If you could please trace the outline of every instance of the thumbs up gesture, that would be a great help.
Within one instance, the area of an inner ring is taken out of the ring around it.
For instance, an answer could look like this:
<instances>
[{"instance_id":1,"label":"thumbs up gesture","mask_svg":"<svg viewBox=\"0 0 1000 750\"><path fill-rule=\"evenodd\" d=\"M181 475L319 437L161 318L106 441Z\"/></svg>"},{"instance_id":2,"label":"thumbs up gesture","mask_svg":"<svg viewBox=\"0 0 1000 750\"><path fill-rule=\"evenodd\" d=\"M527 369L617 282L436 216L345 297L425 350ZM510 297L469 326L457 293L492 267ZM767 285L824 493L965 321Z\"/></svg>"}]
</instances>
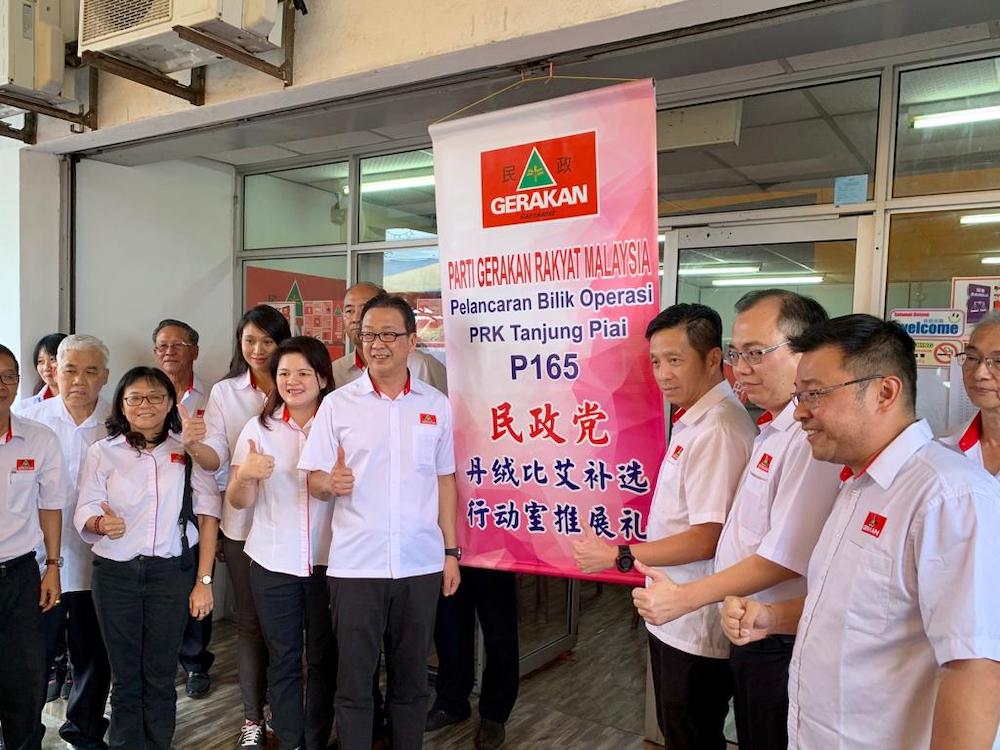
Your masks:
<instances>
[{"instance_id":1,"label":"thumbs up gesture","mask_svg":"<svg viewBox=\"0 0 1000 750\"><path fill-rule=\"evenodd\" d=\"M273 456L264 453L259 450L254 440L248 440L249 452L239 467L238 472L240 481L260 481L269 479L274 471L275 460Z\"/></svg>"},{"instance_id":2,"label":"thumbs up gesture","mask_svg":"<svg viewBox=\"0 0 1000 750\"><path fill-rule=\"evenodd\" d=\"M183 405L178 404L178 412L181 419L182 428L181 437L182 442L186 449L190 451L193 447L204 440L207 434L207 430L201 409L192 416Z\"/></svg>"},{"instance_id":3,"label":"thumbs up gesture","mask_svg":"<svg viewBox=\"0 0 1000 750\"><path fill-rule=\"evenodd\" d=\"M635 569L650 579L645 588L633 588L633 602L638 612L646 622L655 625L660 625L673 620L696 609L686 602L686 589L672 580L666 573L636 561Z\"/></svg>"},{"instance_id":4,"label":"thumbs up gesture","mask_svg":"<svg viewBox=\"0 0 1000 750\"><path fill-rule=\"evenodd\" d=\"M573 542L573 555L578 568L585 573L594 573L614 566L617 558L617 548L599 540L591 527L587 525L584 529L583 539Z\"/></svg>"},{"instance_id":5,"label":"thumbs up gesture","mask_svg":"<svg viewBox=\"0 0 1000 750\"><path fill-rule=\"evenodd\" d=\"M338 496L347 495L352 493L354 485L354 475L352 470L347 466L345 450L342 445L338 446L337 457L337 461L330 472L331 488L334 494Z\"/></svg>"},{"instance_id":6,"label":"thumbs up gesture","mask_svg":"<svg viewBox=\"0 0 1000 750\"><path fill-rule=\"evenodd\" d=\"M125 534L126 528L125 520L121 517L117 515L105 500L101 505L103 516L101 520L101 529L108 538L115 540L120 538Z\"/></svg>"}]
</instances>

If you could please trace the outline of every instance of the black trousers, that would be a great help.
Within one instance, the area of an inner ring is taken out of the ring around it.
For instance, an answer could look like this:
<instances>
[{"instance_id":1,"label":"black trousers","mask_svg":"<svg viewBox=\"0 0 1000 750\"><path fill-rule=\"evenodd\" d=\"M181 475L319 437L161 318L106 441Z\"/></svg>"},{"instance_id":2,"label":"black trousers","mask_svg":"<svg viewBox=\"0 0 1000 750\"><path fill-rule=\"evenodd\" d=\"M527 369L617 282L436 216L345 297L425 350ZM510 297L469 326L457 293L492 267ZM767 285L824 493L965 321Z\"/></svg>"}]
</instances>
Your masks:
<instances>
[{"instance_id":1,"label":"black trousers","mask_svg":"<svg viewBox=\"0 0 1000 750\"><path fill-rule=\"evenodd\" d=\"M795 637L782 635L769 637L745 646L731 646L729 663L734 683L734 706L739 750L783 750L788 745L787 728L788 700L787 690L789 665L795 641Z\"/></svg>"},{"instance_id":2,"label":"black trousers","mask_svg":"<svg viewBox=\"0 0 1000 750\"><path fill-rule=\"evenodd\" d=\"M74 591L61 594L61 603L45 614L47 635L60 631L64 632L73 678L66 709L66 720L59 730L60 737L71 745L88 750L106 750L107 746L103 739L110 723L103 717L111 682L110 664L101 634L91 591ZM53 652L48 650L47 656L51 670ZM51 648L53 640L46 645Z\"/></svg>"},{"instance_id":3,"label":"black trousers","mask_svg":"<svg viewBox=\"0 0 1000 750\"><path fill-rule=\"evenodd\" d=\"M325 566L315 568L311 577L301 577L270 571L253 562L250 571L250 582L269 656L268 679L273 728L282 749L303 747L307 750L326 750L332 729L337 669L337 651L333 633L329 593ZM305 699L303 709L303 654L306 660Z\"/></svg>"},{"instance_id":4,"label":"black trousers","mask_svg":"<svg viewBox=\"0 0 1000 750\"><path fill-rule=\"evenodd\" d=\"M185 672L208 673L214 662L215 656L209 649L212 632L212 614L210 613L200 621L190 615L182 637L179 655L179 661Z\"/></svg>"},{"instance_id":5,"label":"black trousers","mask_svg":"<svg viewBox=\"0 0 1000 750\"><path fill-rule=\"evenodd\" d=\"M414 750L422 747L429 693L427 674L427 664L433 637L437 600L442 577L439 573L396 579L329 578L334 627L339 653L335 709L341 750L371 750L374 707L372 679L384 637L388 680L386 704L392 735L392 745L399 750Z\"/></svg>"},{"instance_id":6,"label":"black trousers","mask_svg":"<svg viewBox=\"0 0 1000 750\"><path fill-rule=\"evenodd\" d=\"M724 750L726 746L724 726L733 689L728 660L693 655L667 645L649 633L649 645L659 727L665 738L665 746L671 750Z\"/></svg>"},{"instance_id":7,"label":"black trousers","mask_svg":"<svg viewBox=\"0 0 1000 750\"><path fill-rule=\"evenodd\" d=\"M3 735L5 750L40 750L44 729L41 718L47 674L45 660L45 645L41 610L38 603L40 595L40 574L33 552L0 564L0 731Z\"/></svg>"},{"instance_id":8,"label":"black trousers","mask_svg":"<svg viewBox=\"0 0 1000 750\"><path fill-rule=\"evenodd\" d=\"M507 722L517 697L519 681L519 657L516 578L511 572L462 567L462 582L457 592L449 597L439 596L434 636L439 665L437 674L435 707L454 715L467 716L471 713L469 698L474 682L475 662L475 619L477 615L483 632L486 660L480 694L479 713L482 718L501 723Z\"/></svg>"},{"instance_id":9,"label":"black trousers","mask_svg":"<svg viewBox=\"0 0 1000 750\"><path fill-rule=\"evenodd\" d=\"M111 697L112 711L108 745L113 750L170 750L176 722L176 697L175 681L177 660L181 639L189 611L189 597L194 584L195 566L182 567L182 559L139 556L125 563L95 557L92 585L95 606L113 674Z\"/></svg>"},{"instance_id":10,"label":"black trousers","mask_svg":"<svg viewBox=\"0 0 1000 750\"><path fill-rule=\"evenodd\" d=\"M241 694L244 706L244 718L259 723L264 721L263 711L267 692L267 676L268 654L254 602L250 581L250 559L244 552L245 541L233 540L222 535L222 545L227 568L233 588L237 619L237 665Z\"/></svg>"}]
</instances>

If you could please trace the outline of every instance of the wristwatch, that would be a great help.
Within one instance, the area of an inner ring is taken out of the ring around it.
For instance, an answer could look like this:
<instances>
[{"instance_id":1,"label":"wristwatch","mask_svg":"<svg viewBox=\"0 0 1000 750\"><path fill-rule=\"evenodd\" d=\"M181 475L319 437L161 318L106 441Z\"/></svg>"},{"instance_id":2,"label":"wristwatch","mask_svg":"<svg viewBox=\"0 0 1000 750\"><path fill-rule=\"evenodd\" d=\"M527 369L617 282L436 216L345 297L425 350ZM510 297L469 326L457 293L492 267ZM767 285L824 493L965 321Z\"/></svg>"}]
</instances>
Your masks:
<instances>
[{"instance_id":1,"label":"wristwatch","mask_svg":"<svg viewBox=\"0 0 1000 750\"><path fill-rule=\"evenodd\" d=\"M57 558L50 558L45 560L45 565L47 566L54 565L59 568L62 568L64 564L64 558L61 556Z\"/></svg>"},{"instance_id":2,"label":"wristwatch","mask_svg":"<svg viewBox=\"0 0 1000 750\"><path fill-rule=\"evenodd\" d=\"M462 547L456 547L454 548L445 548L445 555L454 557L460 561L462 557Z\"/></svg>"},{"instance_id":3,"label":"wristwatch","mask_svg":"<svg viewBox=\"0 0 1000 750\"><path fill-rule=\"evenodd\" d=\"M213 580L211 575L206 574L202 576L198 579L200 583L207 585L211 585Z\"/></svg>"},{"instance_id":4,"label":"wristwatch","mask_svg":"<svg viewBox=\"0 0 1000 750\"><path fill-rule=\"evenodd\" d=\"M617 569L623 573L627 573L633 570L635 559L632 553L629 545L619 545L618 550L618 554L615 563Z\"/></svg>"}]
</instances>

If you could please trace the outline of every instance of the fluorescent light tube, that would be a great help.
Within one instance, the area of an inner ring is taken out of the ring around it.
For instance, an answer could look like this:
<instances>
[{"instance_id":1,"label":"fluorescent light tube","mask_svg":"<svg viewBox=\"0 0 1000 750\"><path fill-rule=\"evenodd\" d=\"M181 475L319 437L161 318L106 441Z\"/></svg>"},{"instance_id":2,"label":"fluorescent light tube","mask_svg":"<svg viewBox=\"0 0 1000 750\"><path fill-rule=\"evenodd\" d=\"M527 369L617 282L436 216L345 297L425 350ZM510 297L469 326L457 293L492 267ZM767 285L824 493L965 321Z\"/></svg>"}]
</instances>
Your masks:
<instances>
[{"instance_id":1,"label":"fluorescent light tube","mask_svg":"<svg viewBox=\"0 0 1000 750\"><path fill-rule=\"evenodd\" d=\"M983 107L913 116L912 126L917 129L954 125L996 120L1000 119L1000 106Z\"/></svg>"},{"instance_id":2,"label":"fluorescent light tube","mask_svg":"<svg viewBox=\"0 0 1000 750\"><path fill-rule=\"evenodd\" d=\"M1000 223L1000 213L989 213L987 214L971 214L960 217L960 225L973 225L993 223Z\"/></svg>"},{"instance_id":3,"label":"fluorescent light tube","mask_svg":"<svg viewBox=\"0 0 1000 750\"><path fill-rule=\"evenodd\" d=\"M761 270L759 266L729 266L721 265L679 267L678 276L704 276L727 275L744 275L757 273Z\"/></svg>"},{"instance_id":4,"label":"fluorescent light tube","mask_svg":"<svg viewBox=\"0 0 1000 750\"><path fill-rule=\"evenodd\" d=\"M981 264L988 265L1000 265L1000 256L989 256L981 259Z\"/></svg>"},{"instance_id":5,"label":"fluorescent light tube","mask_svg":"<svg viewBox=\"0 0 1000 750\"><path fill-rule=\"evenodd\" d=\"M362 184L361 189L361 194L432 186L436 183L433 175L420 176L367 182ZM349 194L349 187L344 185L343 190L345 194Z\"/></svg>"},{"instance_id":6,"label":"fluorescent light tube","mask_svg":"<svg viewBox=\"0 0 1000 750\"><path fill-rule=\"evenodd\" d=\"M773 277L758 277L734 279L712 279L712 286L719 287L754 286L792 286L814 284L819 284L823 282L823 276L777 276Z\"/></svg>"}]
</instances>

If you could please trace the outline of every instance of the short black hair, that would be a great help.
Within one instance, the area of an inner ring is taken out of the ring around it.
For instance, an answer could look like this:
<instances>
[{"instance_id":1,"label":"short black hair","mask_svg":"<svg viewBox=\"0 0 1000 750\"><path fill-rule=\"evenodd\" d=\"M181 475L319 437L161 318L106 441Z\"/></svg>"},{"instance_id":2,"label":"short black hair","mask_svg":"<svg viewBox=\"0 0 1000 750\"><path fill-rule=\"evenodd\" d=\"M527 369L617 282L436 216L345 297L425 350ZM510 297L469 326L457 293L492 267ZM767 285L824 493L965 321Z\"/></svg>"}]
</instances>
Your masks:
<instances>
[{"instance_id":1,"label":"short black hair","mask_svg":"<svg viewBox=\"0 0 1000 750\"><path fill-rule=\"evenodd\" d=\"M789 339L800 335L811 326L827 321L829 317L826 311L816 300L785 289L770 288L746 293L735 304L736 313L743 313L761 302L772 299L779 302L778 329Z\"/></svg>"},{"instance_id":2,"label":"short black hair","mask_svg":"<svg viewBox=\"0 0 1000 750\"><path fill-rule=\"evenodd\" d=\"M237 323L235 334L235 345L229 371L222 379L228 379L238 377L246 373L249 369L249 365L243 356L242 349L242 334L246 324L251 324L263 331L278 345L283 341L291 336L289 321L277 309L270 305L260 304L246 311Z\"/></svg>"},{"instance_id":3,"label":"short black hair","mask_svg":"<svg viewBox=\"0 0 1000 750\"><path fill-rule=\"evenodd\" d=\"M690 345L704 360L713 348L722 348L722 322L719 313L705 305L693 303L679 303L666 308L650 321L645 332L646 339L650 340L652 336L661 330L674 328L683 325Z\"/></svg>"},{"instance_id":4,"label":"short black hair","mask_svg":"<svg viewBox=\"0 0 1000 750\"><path fill-rule=\"evenodd\" d=\"M370 310L378 308L387 308L399 310L403 318L405 331L409 334L416 334L416 318L412 307L402 296L387 294L379 294L369 300L363 307L361 318L362 323L366 315Z\"/></svg>"},{"instance_id":5,"label":"short black hair","mask_svg":"<svg viewBox=\"0 0 1000 750\"><path fill-rule=\"evenodd\" d=\"M0 356L8 356L14 363L15 367L15 371L19 374L19 364L17 358L11 349L1 344L0 345Z\"/></svg>"},{"instance_id":6,"label":"short black hair","mask_svg":"<svg viewBox=\"0 0 1000 750\"><path fill-rule=\"evenodd\" d=\"M898 323L884 320L867 314L853 314L837 317L815 325L790 341L793 351L804 353L811 352L825 346L835 346L842 352L845 369L857 378L881 375L894 375L902 381L904 402L911 412L915 412L917 371L914 340Z\"/></svg>"},{"instance_id":7,"label":"short black hair","mask_svg":"<svg viewBox=\"0 0 1000 750\"><path fill-rule=\"evenodd\" d=\"M318 398L319 403L335 388L329 351L324 343L314 337L306 336L296 336L283 340L273 352L269 365L271 376L276 385L268 396L259 420L262 426L269 430L268 421L275 411L285 403L277 387L277 372L282 356L293 353L301 354L307 361L318 377L326 381L326 386L320 386Z\"/></svg>"},{"instance_id":8,"label":"short black hair","mask_svg":"<svg viewBox=\"0 0 1000 750\"><path fill-rule=\"evenodd\" d=\"M43 351L54 359L57 355L59 345L68 335L59 332L46 335L40 338L33 349L31 367L34 368L37 364L39 356ZM38 377L34 390L35 392L39 390L46 384Z\"/></svg>"},{"instance_id":9,"label":"short black hair","mask_svg":"<svg viewBox=\"0 0 1000 750\"><path fill-rule=\"evenodd\" d=\"M110 414L105 424L110 439L123 434L129 445L139 451L147 447L148 441L140 432L133 431L124 413L123 402L125 390L134 383L140 380L152 381L163 387L169 397L171 405L164 422L163 430L153 443L162 444L170 431L179 433L182 428L176 401L176 391L168 376L159 368L139 366L131 369L124 374L115 389L112 401Z\"/></svg>"},{"instance_id":10,"label":"short black hair","mask_svg":"<svg viewBox=\"0 0 1000 750\"><path fill-rule=\"evenodd\" d=\"M182 321L174 319L165 319L160 321L154 329L152 334L152 338L154 343L159 332L166 327L177 327L183 329L187 335L190 344L197 346L199 342L199 334L192 326Z\"/></svg>"}]
</instances>

